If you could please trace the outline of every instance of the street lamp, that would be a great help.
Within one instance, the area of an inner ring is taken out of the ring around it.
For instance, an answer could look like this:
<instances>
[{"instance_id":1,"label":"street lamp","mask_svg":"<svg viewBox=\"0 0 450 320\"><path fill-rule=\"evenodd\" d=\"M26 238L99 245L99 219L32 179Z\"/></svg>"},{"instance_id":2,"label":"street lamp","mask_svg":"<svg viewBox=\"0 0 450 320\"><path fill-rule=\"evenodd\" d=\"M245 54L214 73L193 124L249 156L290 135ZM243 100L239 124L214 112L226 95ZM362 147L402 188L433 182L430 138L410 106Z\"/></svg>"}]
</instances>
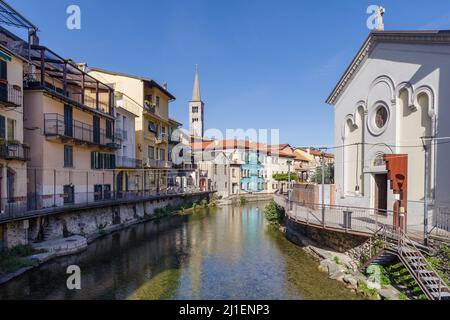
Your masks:
<instances>
[{"instance_id":1,"label":"street lamp","mask_svg":"<svg viewBox=\"0 0 450 320\"><path fill-rule=\"evenodd\" d=\"M290 189L291 183L291 170L290 170L292 162L293 161L289 160L287 161L288 167L288 199L289 207L290 209L291 197L291 187Z\"/></svg>"},{"instance_id":2,"label":"street lamp","mask_svg":"<svg viewBox=\"0 0 450 320\"><path fill-rule=\"evenodd\" d=\"M324 148L320 148L319 150L321 151L321 179L322 187L321 185L322 195L321 203L322 205L322 222L325 227L325 169L324 152L328 149Z\"/></svg>"}]
</instances>

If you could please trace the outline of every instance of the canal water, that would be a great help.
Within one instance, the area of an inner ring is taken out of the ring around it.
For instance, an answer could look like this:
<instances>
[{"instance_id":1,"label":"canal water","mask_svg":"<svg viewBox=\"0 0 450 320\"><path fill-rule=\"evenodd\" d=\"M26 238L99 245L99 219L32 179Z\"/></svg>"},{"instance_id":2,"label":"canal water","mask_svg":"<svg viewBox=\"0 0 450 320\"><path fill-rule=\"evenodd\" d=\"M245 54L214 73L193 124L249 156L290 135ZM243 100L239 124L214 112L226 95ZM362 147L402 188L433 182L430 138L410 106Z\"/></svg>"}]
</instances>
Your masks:
<instances>
[{"instance_id":1,"label":"canal water","mask_svg":"<svg viewBox=\"0 0 450 320\"><path fill-rule=\"evenodd\" d=\"M191 215L170 217L157 222L148 222L107 236L92 243L87 250L77 255L56 259L0 287L0 300L7 299L358 299L340 283L329 279L317 270L317 263L300 248L286 240L280 232L268 226L264 216L264 203L242 206L202 209ZM81 290L68 290L66 286L67 275L66 270L69 265L78 265L81 269Z\"/></svg>"}]
</instances>

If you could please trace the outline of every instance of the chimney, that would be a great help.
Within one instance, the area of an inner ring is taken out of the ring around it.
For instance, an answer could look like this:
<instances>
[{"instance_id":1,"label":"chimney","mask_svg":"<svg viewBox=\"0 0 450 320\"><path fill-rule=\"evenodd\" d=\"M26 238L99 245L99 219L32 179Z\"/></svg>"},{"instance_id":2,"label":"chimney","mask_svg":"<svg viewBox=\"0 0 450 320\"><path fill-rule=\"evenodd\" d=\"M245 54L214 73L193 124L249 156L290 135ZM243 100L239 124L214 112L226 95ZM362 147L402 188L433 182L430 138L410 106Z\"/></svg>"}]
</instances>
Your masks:
<instances>
[{"instance_id":1,"label":"chimney","mask_svg":"<svg viewBox=\"0 0 450 320\"><path fill-rule=\"evenodd\" d=\"M87 71L87 63L78 63L77 65L79 69L80 69L85 72Z\"/></svg>"}]
</instances>

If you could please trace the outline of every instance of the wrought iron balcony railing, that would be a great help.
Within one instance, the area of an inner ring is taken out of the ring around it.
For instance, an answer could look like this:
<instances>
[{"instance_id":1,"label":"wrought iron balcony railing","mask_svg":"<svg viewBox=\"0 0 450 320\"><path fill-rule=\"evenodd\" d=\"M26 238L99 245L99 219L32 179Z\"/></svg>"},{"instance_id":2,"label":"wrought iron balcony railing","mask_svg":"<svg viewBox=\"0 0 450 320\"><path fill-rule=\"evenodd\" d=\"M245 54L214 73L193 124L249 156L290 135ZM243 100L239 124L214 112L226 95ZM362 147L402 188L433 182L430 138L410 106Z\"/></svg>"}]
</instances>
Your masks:
<instances>
[{"instance_id":1,"label":"wrought iron balcony railing","mask_svg":"<svg viewBox=\"0 0 450 320\"><path fill-rule=\"evenodd\" d=\"M4 141L0 143L0 158L2 159L9 160L13 160L26 161L30 160L30 150L29 146L24 145L24 144L12 142L6 142Z\"/></svg>"},{"instance_id":2,"label":"wrought iron balcony railing","mask_svg":"<svg viewBox=\"0 0 450 320\"><path fill-rule=\"evenodd\" d=\"M119 168L138 168L142 166L142 161L137 159L124 156L116 156L116 167Z\"/></svg>"},{"instance_id":3,"label":"wrought iron balcony railing","mask_svg":"<svg viewBox=\"0 0 450 320\"><path fill-rule=\"evenodd\" d=\"M9 106L14 107L21 107L23 102L23 96L22 89L21 87L17 85L7 84L0 84L0 102Z\"/></svg>"},{"instance_id":4,"label":"wrought iron balcony railing","mask_svg":"<svg viewBox=\"0 0 450 320\"><path fill-rule=\"evenodd\" d=\"M114 149L120 148L120 138L113 135L107 134L106 130L102 129L94 130L93 126L73 119L72 122L65 121L64 116L56 113L50 113L48 114L44 114L44 134L48 137L57 137L63 139L70 139L82 143L101 146Z\"/></svg>"},{"instance_id":5,"label":"wrought iron balcony railing","mask_svg":"<svg viewBox=\"0 0 450 320\"><path fill-rule=\"evenodd\" d=\"M146 158L143 162L143 166L149 168L159 168L166 169L171 168L172 164L172 162L163 160L158 160Z\"/></svg>"},{"instance_id":6,"label":"wrought iron balcony railing","mask_svg":"<svg viewBox=\"0 0 450 320\"><path fill-rule=\"evenodd\" d=\"M112 99L104 93L92 96L80 88L73 88L65 90L61 88L61 84L60 80L46 73L45 82L42 82L40 71L33 73L27 73L24 77L24 89L34 90L37 89L41 89L62 100L65 102L87 111L94 112L101 115L113 117L113 106L111 102Z\"/></svg>"}]
</instances>

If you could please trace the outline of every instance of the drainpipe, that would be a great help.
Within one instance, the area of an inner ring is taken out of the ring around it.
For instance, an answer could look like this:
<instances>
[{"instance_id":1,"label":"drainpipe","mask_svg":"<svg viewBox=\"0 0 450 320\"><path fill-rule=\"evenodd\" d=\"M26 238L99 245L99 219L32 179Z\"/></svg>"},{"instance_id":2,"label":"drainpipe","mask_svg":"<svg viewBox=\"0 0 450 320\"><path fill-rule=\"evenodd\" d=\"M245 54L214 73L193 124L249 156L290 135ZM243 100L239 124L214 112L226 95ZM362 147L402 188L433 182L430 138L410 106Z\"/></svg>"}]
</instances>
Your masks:
<instances>
[{"instance_id":1,"label":"drainpipe","mask_svg":"<svg viewBox=\"0 0 450 320\"><path fill-rule=\"evenodd\" d=\"M429 157L429 148L426 143L428 142L424 141L423 142L425 153L424 184L424 243L426 247L428 244L428 208L429 186L429 182L428 184L429 176L429 165L428 161Z\"/></svg>"}]
</instances>

